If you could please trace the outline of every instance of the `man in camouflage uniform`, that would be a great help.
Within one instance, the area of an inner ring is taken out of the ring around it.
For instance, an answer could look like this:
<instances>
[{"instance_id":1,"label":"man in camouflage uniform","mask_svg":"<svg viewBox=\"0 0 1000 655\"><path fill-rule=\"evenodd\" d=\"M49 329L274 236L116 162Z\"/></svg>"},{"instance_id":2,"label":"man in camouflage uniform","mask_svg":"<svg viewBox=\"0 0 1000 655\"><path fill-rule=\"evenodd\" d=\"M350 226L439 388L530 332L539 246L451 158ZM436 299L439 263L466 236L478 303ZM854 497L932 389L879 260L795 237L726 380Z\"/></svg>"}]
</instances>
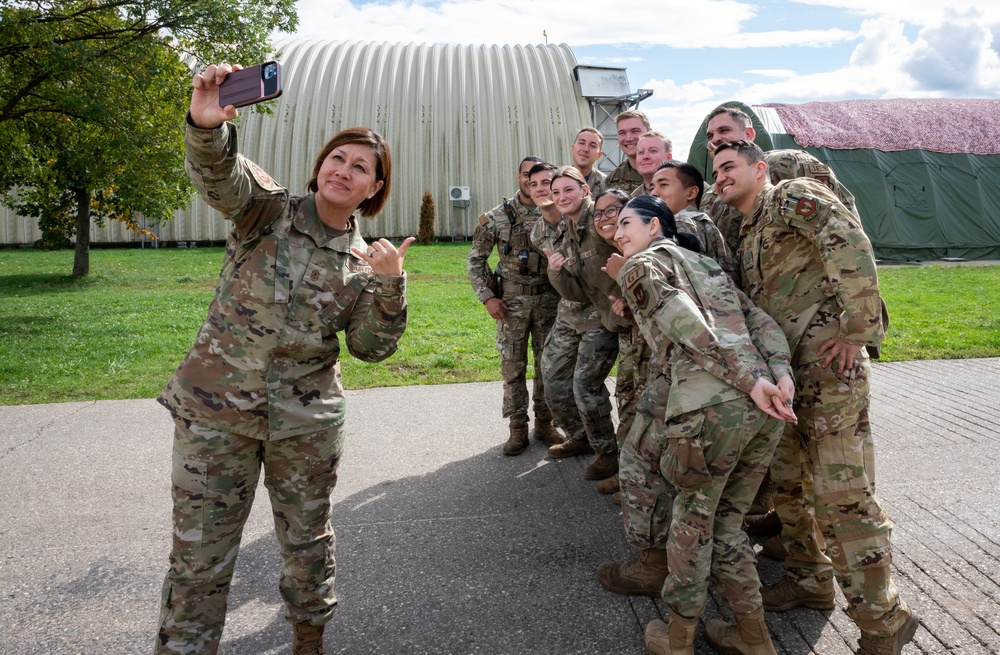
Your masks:
<instances>
[{"instance_id":1,"label":"man in camouflage uniform","mask_svg":"<svg viewBox=\"0 0 1000 655\"><path fill-rule=\"evenodd\" d=\"M713 163L719 197L742 214L739 258L745 288L752 301L774 318L788 338L797 388L794 408L800 420L797 426L787 426L770 470L776 487L775 506L782 525L782 541L788 553L785 578L763 590L765 610L784 611L801 606L827 610L835 606L834 575L848 601L848 613L861 630L859 655L898 654L917 629L917 617L900 597L891 576L891 523L875 493L874 449L869 421L869 363L865 345L876 345L884 338L876 270L871 246L856 216L824 184L803 178L770 184L763 152L752 142L738 141L718 145ZM828 546L829 559L822 551L812 533L811 511ZM808 462L808 474L803 472L802 461Z\"/></svg>"},{"instance_id":2,"label":"man in camouflage uniform","mask_svg":"<svg viewBox=\"0 0 1000 655\"><path fill-rule=\"evenodd\" d=\"M529 338L536 369L540 368L543 345L554 322L559 297L548 281L546 258L530 244L529 234L541 215L531 198L527 187L530 169L541 160L536 157L527 157L520 163L517 176L518 190L514 197L480 216L468 259L467 272L474 291L497 325L497 347L500 354L503 382L503 417L509 419L509 436L503 447L503 454L511 456L520 454L528 445L528 394L526 382L527 354ZM535 420L534 436L551 446L562 441L552 423L552 415L546 403L542 374L535 370L532 399ZM487 262L495 246L499 255L494 284Z\"/></svg>"},{"instance_id":3,"label":"man in camouflage uniform","mask_svg":"<svg viewBox=\"0 0 1000 655\"><path fill-rule=\"evenodd\" d=\"M641 136L636 147L636 169L642 178L642 183L634 188L631 192L632 198L644 195L651 195L653 176L663 162L672 159L672 143L670 139L660 132L654 131L648 131Z\"/></svg>"},{"instance_id":4,"label":"man in camouflage uniform","mask_svg":"<svg viewBox=\"0 0 1000 655\"><path fill-rule=\"evenodd\" d=\"M854 196L837 178L829 166L802 150L787 149L767 151L764 155L772 185L781 180L808 177L815 179L830 188L845 206L858 217ZM736 140L754 141L756 133L749 118L740 108L721 106L710 112L706 129L707 148L710 158L721 143ZM742 219L738 212L720 199L712 186L705 190L700 206L716 223L722 233L731 252L735 253L739 246L740 226Z\"/></svg>"},{"instance_id":5,"label":"man in camouflage uniform","mask_svg":"<svg viewBox=\"0 0 1000 655\"><path fill-rule=\"evenodd\" d=\"M604 135L598 130L592 127L584 127L578 133L571 149L571 155L573 164L584 176L590 190L591 198L596 199L606 188L606 175L595 166L603 152Z\"/></svg>"},{"instance_id":6,"label":"man in camouflage uniform","mask_svg":"<svg viewBox=\"0 0 1000 655\"><path fill-rule=\"evenodd\" d=\"M615 119L617 127L618 144L627 159L608 175L605 181L605 189L619 188L630 194L635 188L643 183L642 177L636 169L636 151L639 138L651 129L649 121L643 112L636 110L628 110L617 115Z\"/></svg>"}]
</instances>

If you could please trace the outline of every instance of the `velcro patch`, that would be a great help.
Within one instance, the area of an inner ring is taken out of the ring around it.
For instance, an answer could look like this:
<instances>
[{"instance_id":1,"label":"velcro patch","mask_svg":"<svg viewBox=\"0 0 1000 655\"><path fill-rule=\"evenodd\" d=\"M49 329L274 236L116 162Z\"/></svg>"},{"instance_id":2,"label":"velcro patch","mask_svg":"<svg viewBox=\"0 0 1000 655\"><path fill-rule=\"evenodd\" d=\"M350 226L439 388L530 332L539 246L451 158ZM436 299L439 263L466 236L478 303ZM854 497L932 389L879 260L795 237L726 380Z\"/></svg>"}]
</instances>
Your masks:
<instances>
[{"instance_id":1,"label":"velcro patch","mask_svg":"<svg viewBox=\"0 0 1000 655\"><path fill-rule=\"evenodd\" d=\"M580 258L582 259L586 259L593 256L597 254L597 252L598 252L596 248L580 253Z\"/></svg>"},{"instance_id":2,"label":"velcro patch","mask_svg":"<svg viewBox=\"0 0 1000 655\"><path fill-rule=\"evenodd\" d=\"M626 288L630 288L637 282L643 278L646 274L646 270L644 266L638 266L627 272L622 284Z\"/></svg>"},{"instance_id":3,"label":"velcro patch","mask_svg":"<svg viewBox=\"0 0 1000 655\"><path fill-rule=\"evenodd\" d=\"M273 191L281 188L260 166L253 162L247 161L248 169L251 175L261 188L268 191Z\"/></svg>"},{"instance_id":4,"label":"velcro patch","mask_svg":"<svg viewBox=\"0 0 1000 655\"><path fill-rule=\"evenodd\" d=\"M634 299L636 303L636 309L644 312L647 308L649 303L649 295L645 287L641 284L636 284L635 286L629 287Z\"/></svg>"},{"instance_id":5,"label":"velcro patch","mask_svg":"<svg viewBox=\"0 0 1000 655\"><path fill-rule=\"evenodd\" d=\"M488 218L486 213L484 213L479 217L479 221L481 225L484 225L488 222Z\"/></svg>"},{"instance_id":6,"label":"velcro patch","mask_svg":"<svg viewBox=\"0 0 1000 655\"><path fill-rule=\"evenodd\" d=\"M810 217L817 211L817 202L813 199L804 197L799 199L795 209L795 214L804 217Z\"/></svg>"},{"instance_id":7,"label":"velcro patch","mask_svg":"<svg viewBox=\"0 0 1000 655\"><path fill-rule=\"evenodd\" d=\"M818 176L823 175L829 176L830 172L830 168L824 163L816 161L807 163L807 172L810 177L818 178Z\"/></svg>"}]
</instances>

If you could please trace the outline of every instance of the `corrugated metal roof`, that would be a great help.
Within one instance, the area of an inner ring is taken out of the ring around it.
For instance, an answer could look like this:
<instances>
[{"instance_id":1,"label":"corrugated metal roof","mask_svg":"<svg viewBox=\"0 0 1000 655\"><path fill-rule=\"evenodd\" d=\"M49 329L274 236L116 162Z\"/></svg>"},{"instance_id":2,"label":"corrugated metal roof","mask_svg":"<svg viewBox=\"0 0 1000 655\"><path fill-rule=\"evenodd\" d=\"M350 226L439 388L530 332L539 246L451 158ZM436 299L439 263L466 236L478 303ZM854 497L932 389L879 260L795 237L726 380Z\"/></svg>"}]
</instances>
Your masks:
<instances>
[{"instance_id":1,"label":"corrugated metal roof","mask_svg":"<svg viewBox=\"0 0 1000 655\"><path fill-rule=\"evenodd\" d=\"M472 197L468 221L471 231L479 214L516 192L516 166L525 155L533 154L558 164L570 163L570 147L579 128L591 124L589 105L579 94L573 72L577 60L568 45L528 46L475 46L281 40L274 42L284 68L284 93L273 105L272 117L246 112L240 122L240 150L295 193L303 193L316 155L324 143L340 129L362 125L379 131L389 142L394 164L393 186L388 205L374 221L364 221L365 236L416 235L422 192L431 191L436 202L436 235L452 235L449 186L469 186ZM165 241L223 240L228 226L199 199L157 230ZM40 237L34 219L18 219L5 209L0 215L0 239L7 243L28 243ZM136 240L117 223L93 231L93 242ZM455 209L456 234L466 235L465 210Z\"/></svg>"}]
</instances>

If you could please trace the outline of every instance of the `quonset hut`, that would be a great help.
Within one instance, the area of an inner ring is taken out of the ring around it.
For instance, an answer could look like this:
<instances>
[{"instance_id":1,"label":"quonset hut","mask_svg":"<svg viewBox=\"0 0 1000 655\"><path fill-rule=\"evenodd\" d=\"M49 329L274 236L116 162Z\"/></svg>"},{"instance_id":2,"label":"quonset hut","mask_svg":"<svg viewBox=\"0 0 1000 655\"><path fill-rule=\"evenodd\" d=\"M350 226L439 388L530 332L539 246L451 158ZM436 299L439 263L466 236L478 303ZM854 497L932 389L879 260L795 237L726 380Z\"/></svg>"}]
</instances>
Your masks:
<instances>
[{"instance_id":1,"label":"quonset hut","mask_svg":"<svg viewBox=\"0 0 1000 655\"><path fill-rule=\"evenodd\" d=\"M804 149L828 165L855 196L862 222L879 258L890 261L922 261L940 259L1000 259L1000 144L995 127L1000 121L1000 99L895 99L804 103L799 105L770 103L751 107L738 102L725 102L748 113L757 132L756 143L764 149ZM707 158L704 135L707 124L703 122L691 147L690 161L711 180L711 163Z\"/></svg>"},{"instance_id":2,"label":"quonset hut","mask_svg":"<svg viewBox=\"0 0 1000 655\"><path fill-rule=\"evenodd\" d=\"M613 115L636 104L650 93L630 94L624 69L579 67L569 46L475 46L279 40L273 43L283 65L284 94L272 104L273 116L244 111L240 119L240 150L294 193L304 193L315 156L324 143L340 129L359 125L373 128L388 139L394 162L393 189L387 206L374 221L361 221L365 237L415 235L418 230L420 203L425 190L434 195L436 210L435 234L441 237L468 238L479 214L516 192L516 166L525 155L535 155L558 164L569 163L571 143L580 127L596 124L607 133L606 153L613 157L601 166L607 170L618 164ZM229 228L199 197L170 221L146 225L163 243L222 242ZM29 244L41 237L36 218L20 217L0 207L0 244ZM104 228L92 227L91 243L127 243L141 240L114 221Z\"/></svg>"}]
</instances>

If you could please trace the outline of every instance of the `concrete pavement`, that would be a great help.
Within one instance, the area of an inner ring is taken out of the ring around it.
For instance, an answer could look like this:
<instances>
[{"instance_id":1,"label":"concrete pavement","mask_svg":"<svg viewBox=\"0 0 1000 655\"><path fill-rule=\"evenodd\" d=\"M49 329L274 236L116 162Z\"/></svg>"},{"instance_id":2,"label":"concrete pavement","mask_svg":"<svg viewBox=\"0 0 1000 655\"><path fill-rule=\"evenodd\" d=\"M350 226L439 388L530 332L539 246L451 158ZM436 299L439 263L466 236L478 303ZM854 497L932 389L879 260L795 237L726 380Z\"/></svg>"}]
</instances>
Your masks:
<instances>
[{"instance_id":1,"label":"concrete pavement","mask_svg":"<svg viewBox=\"0 0 1000 655\"><path fill-rule=\"evenodd\" d=\"M620 597L601 589L593 574L600 561L630 558L617 510L582 477L586 459L553 461L537 441L521 457L503 458L499 449L505 435L499 383L349 391L348 441L332 513L338 539L338 611L327 629L329 653L462 653L641 654L643 627L666 610L650 599ZM0 654L110 654L150 653L169 548L171 419L153 400L0 407ZM872 417L876 439L879 493L895 522L893 567L903 595L920 614L922 627L904 653L990 654L1000 650L1000 359L875 364ZM280 562L265 488L260 487L239 556L221 654L248 655L290 653L290 629L283 619L277 584ZM779 654L846 655L853 651L858 631L843 613L802 610L767 617ZM762 559L761 570L766 583L780 576L781 566ZM696 653L713 653L700 629ZM706 618L720 614L713 604Z\"/></svg>"}]
</instances>

